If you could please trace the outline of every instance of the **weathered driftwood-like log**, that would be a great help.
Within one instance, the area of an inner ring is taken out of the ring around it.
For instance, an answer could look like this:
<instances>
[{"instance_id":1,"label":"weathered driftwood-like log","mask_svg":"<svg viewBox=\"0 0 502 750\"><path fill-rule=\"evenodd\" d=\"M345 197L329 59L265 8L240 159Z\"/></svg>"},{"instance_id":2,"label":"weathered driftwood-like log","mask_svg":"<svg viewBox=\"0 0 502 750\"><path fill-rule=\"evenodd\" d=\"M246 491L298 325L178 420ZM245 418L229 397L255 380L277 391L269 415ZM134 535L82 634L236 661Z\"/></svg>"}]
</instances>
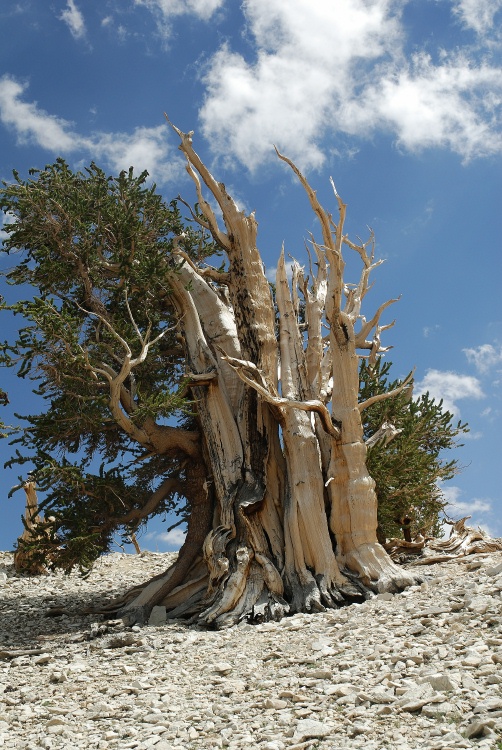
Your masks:
<instances>
[{"instance_id":1,"label":"weathered driftwood-like log","mask_svg":"<svg viewBox=\"0 0 502 750\"><path fill-rule=\"evenodd\" d=\"M401 538L392 538L387 540L383 546L386 551L393 560L402 561L403 556L420 555L425 546L426 542L425 538L420 535L414 540L409 541Z\"/></svg>"},{"instance_id":2,"label":"weathered driftwood-like log","mask_svg":"<svg viewBox=\"0 0 502 750\"><path fill-rule=\"evenodd\" d=\"M46 652L46 649L38 648L33 649L22 649L4 650L0 650L0 659L12 659L17 658L21 656L33 656L40 655Z\"/></svg>"},{"instance_id":3,"label":"weathered driftwood-like log","mask_svg":"<svg viewBox=\"0 0 502 750\"><path fill-rule=\"evenodd\" d=\"M422 556L412 564L417 565L423 565L444 562L475 554L502 551L502 539L496 539L492 538L480 528L476 529L466 526L465 522L471 517L467 516L453 523L449 538L442 540L430 540L422 551Z\"/></svg>"}]
</instances>

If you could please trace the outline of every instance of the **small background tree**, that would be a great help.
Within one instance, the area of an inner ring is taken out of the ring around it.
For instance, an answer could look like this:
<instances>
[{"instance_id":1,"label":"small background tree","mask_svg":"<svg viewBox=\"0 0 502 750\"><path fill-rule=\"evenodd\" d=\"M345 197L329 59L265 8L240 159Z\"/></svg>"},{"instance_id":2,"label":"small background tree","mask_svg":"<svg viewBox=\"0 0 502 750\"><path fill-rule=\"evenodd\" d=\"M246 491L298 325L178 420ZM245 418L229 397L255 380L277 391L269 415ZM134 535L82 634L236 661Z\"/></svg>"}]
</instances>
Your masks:
<instances>
[{"instance_id":1,"label":"small background tree","mask_svg":"<svg viewBox=\"0 0 502 750\"><path fill-rule=\"evenodd\" d=\"M368 468L375 481L378 500L378 531L380 540L402 536L409 541L419 533L425 536L438 537L442 535L444 511L447 503L440 484L451 479L459 472L458 459L449 457L448 450L459 446L458 437L468 432L468 426L458 421L455 425L453 415L444 409L442 400L438 402L427 393L412 398L412 383L408 389L401 391L391 398L374 404L365 411L364 422L365 436L370 440L382 424L389 423L400 432L388 442L383 438L368 449ZM363 360L360 371L361 397L367 399L377 394L395 390L399 381L389 379L392 364L379 359L372 368Z\"/></svg>"}]
</instances>

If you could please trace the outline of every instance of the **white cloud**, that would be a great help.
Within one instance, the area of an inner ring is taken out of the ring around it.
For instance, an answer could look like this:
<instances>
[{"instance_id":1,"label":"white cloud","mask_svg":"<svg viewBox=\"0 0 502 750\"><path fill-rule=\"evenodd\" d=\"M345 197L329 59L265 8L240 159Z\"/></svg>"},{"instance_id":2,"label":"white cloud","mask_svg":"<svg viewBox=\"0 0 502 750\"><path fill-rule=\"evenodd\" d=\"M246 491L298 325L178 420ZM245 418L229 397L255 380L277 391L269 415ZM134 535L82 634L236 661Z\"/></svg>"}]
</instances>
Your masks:
<instances>
[{"instance_id":1,"label":"white cloud","mask_svg":"<svg viewBox=\"0 0 502 750\"><path fill-rule=\"evenodd\" d=\"M184 0L184 3L179 0L134 0L134 4L138 6L144 6L156 17L159 30L166 39L171 35L171 25L172 21L176 16L185 15L198 18L204 21L208 21L214 13L224 5L225 0Z\"/></svg>"},{"instance_id":2,"label":"white cloud","mask_svg":"<svg viewBox=\"0 0 502 750\"><path fill-rule=\"evenodd\" d=\"M454 12L461 20L465 26L474 30L479 34L484 34L488 32L493 28L495 15L502 7L502 0L456 0L454 7Z\"/></svg>"},{"instance_id":3,"label":"white cloud","mask_svg":"<svg viewBox=\"0 0 502 750\"><path fill-rule=\"evenodd\" d=\"M423 329L423 335L426 339L427 338L434 335L434 334L442 328L439 324L435 324L431 326L425 326Z\"/></svg>"},{"instance_id":4,"label":"white cloud","mask_svg":"<svg viewBox=\"0 0 502 750\"><path fill-rule=\"evenodd\" d=\"M493 504L491 500L484 498L473 498L468 501L460 499L464 493L459 486L451 485L444 485L440 484L441 490L448 504L445 509L446 515L454 520L456 520L469 515L473 519L467 522L469 526L477 527L479 526L484 529L491 535L486 524L486 520L484 516L492 514Z\"/></svg>"},{"instance_id":5,"label":"white cloud","mask_svg":"<svg viewBox=\"0 0 502 750\"><path fill-rule=\"evenodd\" d=\"M184 542L186 537L186 533L178 528L173 530L169 532L165 532L158 535L158 539L171 546L176 546L178 549Z\"/></svg>"},{"instance_id":6,"label":"white cloud","mask_svg":"<svg viewBox=\"0 0 502 750\"><path fill-rule=\"evenodd\" d=\"M483 436L483 432L479 431L474 431L470 430L470 431L462 435L462 440L473 441L480 440Z\"/></svg>"},{"instance_id":7,"label":"white cloud","mask_svg":"<svg viewBox=\"0 0 502 750\"><path fill-rule=\"evenodd\" d=\"M456 401L463 399L482 399L485 395L481 387L480 381L475 377L466 375L462 375L449 371L441 371L434 369L428 369L422 381L416 383L415 390L417 394L428 392L437 400L443 399L444 409L456 414L458 418L460 411Z\"/></svg>"},{"instance_id":8,"label":"white cloud","mask_svg":"<svg viewBox=\"0 0 502 750\"><path fill-rule=\"evenodd\" d=\"M403 148L415 150L431 147L447 147L467 159L502 151L502 70L483 61L476 50L444 52L437 63L425 54L405 55L406 34L399 15L402 4L384 0L339 0L335 3L312 3L308 0L248 0L242 5L257 50L252 62L225 45L210 59L204 78L207 88L206 99L200 113L203 130L219 155L230 160L234 156L254 170L272 155L272 143L276 143L303 168L318 167L323 163L326 135L346 134L368 137L378 130L392 133Z\"/></svg>"},{"instance_id":9,"label":"white cloud","mask_svg":"<svg viewBox=\"0 0 502 750\"><path fill-rule=\"evenodd\" d=\"M82 146L82 138L72 131L72 124L65 120L49 114L38 107L36 102L32 103L22 101L21 97L27 86L6 75L0 78L0 121L6 126L14 130L20 143L34 143L50 151L71 152Z\"/></svg>"},{"instance_id":10,"label":"white cloud","mask_svg":"<svg viewBox=\"0 0 502 750\"><path fill-rule=\"evenodd\" d=\"M146 169L152 177L160 183L166 183L174 180L183 172L184 164L179 156L172 157L170 153L171 149L168 137L168 129L165 124L154 128L138 127L132 134L108 133L97 134L94 138L94 151L98 158L103 158L116 173L133 165L137 171Z\"/></svg>"},{"instance_id":11,"label":"white cloud","mask_svg":"<svg viewBox=\"0 0 502 750\"><path fill-rule=\"evenodd\" d=\"M37 103L24 102L22 97L27 87L9 76L3 76L0 80L0 121L15 132L19 143L33 143L57 155L66 156L70 154L81 153L104 161L108 167L117 172L133 166L137 172L147 169L153 179L162 184L178 178L183 172L183 161L177 153L173 154L168 135L168 125L163 125L151 128L139 127L131 133L108 133L98 132L85 137L74 130L72 123L49 114L38 107Z\"/></svg>"},{"instance_id":12,"label":"white cloud","mask_svg":"<svg viewBox=\"0 0 502 750\"><path fill-rule=\"evenodd\" d=\"M450 513L453 509L457 514L468 515L481 514L490 512L492 508L491 502L479 498L475 498L467 502L458 500L448 505Z\"/></svg>"},{"instance_id":13,"label":"white cloud","mask_svg":"<svg viewBox=\"0 0 502 750\"><path fill-rule=\"evenodd\" d=\"M463 349L463 350L470 364L474 364L480 374L485 374L494 366L502 364L502 345L498 345L498 348L490 344L484 344L477 347Z\"/></svg>"},{"instance_id":14,"label":"white cloud","mask_svg":"<svg viewBox=\"0 0 502 750\"><path fill-rule=\"evenodd\" d=\"M185 540L186 532L179 528L177 528L167 532L159 532L161 533L153 532L147 533L144 537L144 543L147 548L151 548L152 546L159 547L159 546L166 547L176 550L180 549Z\"/></svg>"},{"instance_id":15,"label":"white cloud","mask_svg":"<svg viewBox=\"0 0 502 750\"><path fill-rule=\"evenodd\" d=\"M0 211L0 242L7 239L10 235L2 228L7 225L15 223L16 217L12 214L8 212Z\"/></svg>"},{"instance_id":16,"label":"white cloud","mask_svg":"<svg viewBox=\"0 0 502 750\"><path fill-rule=\"evenodd\" d=\"M277 265L266 268L265 274L268 281L275 284L276 283ZM293 276L293 262L286 262L286 275L289 281L291 281Z\"/></svg>"},{"instance_id":17,"label":"white cloud","mask_svg":"<svg viewBox=\"0 0 502 750\"><path fill-rule=\"evenodd\" d=\"M395 133L398 144L411 151L432 147L446 147L459 154L466 160L476 157L489 155L502 150L501 120L502 90L502 70L486 64L477 65L464 56L457 54L445 59L439 64L434 64L428 54L422 53L413 56L410 64L397 71L390 70L376 82L368 86L362 99L349 101L347 111L349 118L345 127L351 128L355 134L368 134L377 126Z\"/></svg>"},{"instance_id":18,"label":"white cloud","mask_svg":"<svg viewBox=\"0 0 502 750\"><path fill-rule=\"evenodd\" d=\"M358 0L340 0L336 3L312 3L305 0L249 0L244 5L250 30L255 37L257 50L256 62L250 63L227 47L222 47L212 59L206 74L207 98L201 112L204 132L215 144L221 153L230 151L253 169L272 153L272 143L276 143L302 166L319 166L325 157L319 145L324 131L334 119L339 117L338 105L353 87L355 68L359 61L378 59L396 39L398 32L396 21L386 15L386 0L375 0L369 3Z\"/></svg>"},{"instance_id":19,"label":"white cloud","mask_svg":"<svg viewBox=\"0 0 502 750\"><path fill-rule=\"evenodd\" d=\"M75 4L74 0L67 0L67 7L58 18L67 24L72 35L77 40L85 37L86 31L84 19L82 14Z\"/></svg>"},{"instance_id":20,"label":"white cloud","mask_svg":"<svg viewBox=\"0 0 502 750\"><path fill-rule=\"evenodd\" d=\"M455 503L461 495L462 491L459 486L451 485L445 485L441 483L439 485L442 493L449 504Z\"/></svg>"}]
</instances>

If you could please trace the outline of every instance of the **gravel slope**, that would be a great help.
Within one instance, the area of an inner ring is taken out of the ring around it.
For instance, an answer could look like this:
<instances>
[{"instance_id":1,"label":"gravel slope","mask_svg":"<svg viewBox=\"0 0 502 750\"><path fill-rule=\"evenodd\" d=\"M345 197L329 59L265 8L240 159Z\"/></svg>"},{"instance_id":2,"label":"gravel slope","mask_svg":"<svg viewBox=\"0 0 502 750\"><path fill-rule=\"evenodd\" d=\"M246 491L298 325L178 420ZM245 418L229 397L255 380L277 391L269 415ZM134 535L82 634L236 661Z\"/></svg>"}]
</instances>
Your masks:
<instances>
[{"instance_id":1,"label":"gravel slope","mask_svg":"<svg viewBox=\"0 0 502 750\"><path fill-rule=\"evenodd\" d=\"M171 622L158 626L124 628L121 622L106 623L95 616L79 616L78 607L106 599L164 569L173 555L145 553L139 556L114 554L101 558L88 579L58 574L29 579L14 575L11 553L0 553L0 747L31 750L68 748L184 750L214 748L276 750L300 748L386 750L502 748L502 552L475 556L422 569L426 582L396 596L381 594L364 603L315 615L297 615L276 623L253 626L244 623L224 632L209 632ZM45 615L49 607L63 608L68 614L51 618Z\"/></svg>"}]
</instances>

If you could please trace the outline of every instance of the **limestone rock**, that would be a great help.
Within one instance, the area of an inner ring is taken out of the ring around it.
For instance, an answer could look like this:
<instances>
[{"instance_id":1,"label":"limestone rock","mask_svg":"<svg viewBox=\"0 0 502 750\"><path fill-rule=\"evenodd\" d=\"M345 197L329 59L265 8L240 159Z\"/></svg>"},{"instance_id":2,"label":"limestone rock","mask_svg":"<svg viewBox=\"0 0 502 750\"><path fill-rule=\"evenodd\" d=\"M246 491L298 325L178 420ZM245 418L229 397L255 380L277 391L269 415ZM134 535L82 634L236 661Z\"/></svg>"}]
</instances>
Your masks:
<instances>
[{"instance_id":1,"label":"limestone rock","mask_svg":"<svg viewBox=\"0 0 502 750\"><path fill-rule=\"evenodd\" d=\"M502 561L501 561L496 564L491 566L486 569L486 575L494 577L497 576L502 573Z\"/></svg>"},{"instance_id":2,"label":"limestone rock","mask_svg":"<svg viewBox=\"0 0 502 750\"><path fill-rule=\"evenodd\" d=\"M264 704L264 709L273 709L277 710L285 708L288 706L288 702L284 700L278 699L267 699Z\"/></svg>"},{"instance_id":3,"label":"limestone rock","mask_svg":"<svg viewBox=\"0 0 502 750\"><path fill-rule=\"evenodd\" d=\"M308 739L318 738L322 738L332 733L332 728L321 722L309 719L299 720L292 739L297 742L302 742Z\"/></svg>"},{"instance_id":4,"label":"limestone rock","mask_svg":"<svg viewBox=\"0 0 502 750\"><path fill-rule=\"evenodd\" d=\"M459 686L459 682L455 681L451 676L446 673L435 673L437 674L428 675L425 679L431 686L434 690L439 691L453 691L458 690Z\"/></svg>"}]
</instances>

